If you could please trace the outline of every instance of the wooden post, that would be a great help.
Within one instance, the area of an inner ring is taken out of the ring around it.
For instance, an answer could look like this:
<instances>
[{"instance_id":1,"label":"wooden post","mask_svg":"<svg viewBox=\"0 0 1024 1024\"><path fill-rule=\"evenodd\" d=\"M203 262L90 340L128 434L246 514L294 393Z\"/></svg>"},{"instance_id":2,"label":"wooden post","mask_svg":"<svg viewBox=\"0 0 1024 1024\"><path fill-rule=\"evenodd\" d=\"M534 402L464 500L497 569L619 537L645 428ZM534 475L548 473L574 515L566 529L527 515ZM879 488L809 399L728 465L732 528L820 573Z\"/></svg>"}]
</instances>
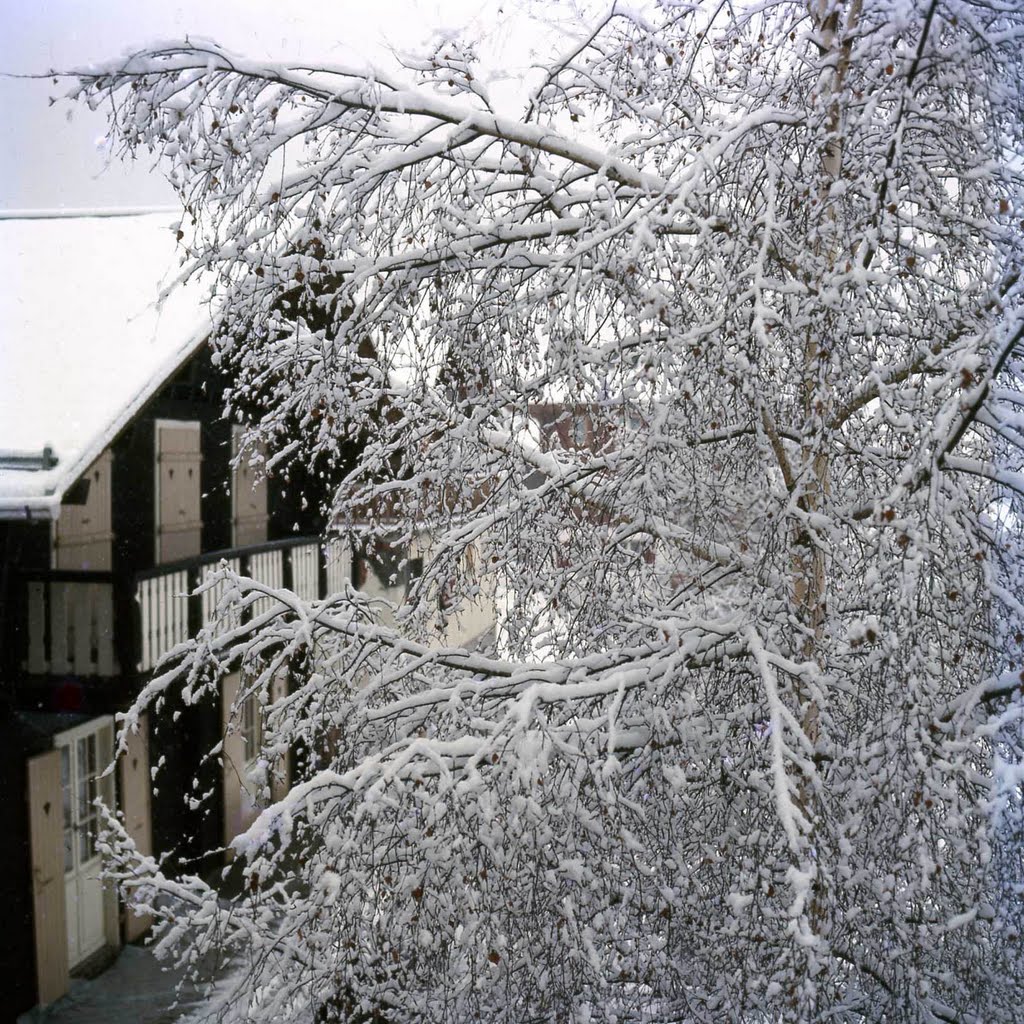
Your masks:
<instances>
[{"instance_id":1,"label":"wooden post","mask_svg":"<svg viewBox=\"0 0 1024 1024\"><path fill-rule=\"evenodd\" d=\"M97 658L96 669L99 676L108 677L116 674L114 627L114 604L115 596L113 584L107 583L98 586L95 623L97 644Z\"/></svg>"},{"instance_id":2,"label":"wooden post","mask_svg":"<svg viewBox=\"0 0 1024 1024\"><path fill-rule=\"evenodd\" d=\"M48 587L50 615L50 672L55 675L63 675L68 673L71 667L68 648L68 584L61 582L49 582Z\"/></svg>"},{"instance_id":3,"label":"wooden post","mask_svg":"<svg viewBox=\"0 0 1024 1024\"><path fill-rule=\"evenodd\" d=\"M46 584L40 581L29 581L27 585L27 669L30 675L43 674L47 669L48 663L46 637L47 631L47 601Z\"/></svg>"}]
</instances>

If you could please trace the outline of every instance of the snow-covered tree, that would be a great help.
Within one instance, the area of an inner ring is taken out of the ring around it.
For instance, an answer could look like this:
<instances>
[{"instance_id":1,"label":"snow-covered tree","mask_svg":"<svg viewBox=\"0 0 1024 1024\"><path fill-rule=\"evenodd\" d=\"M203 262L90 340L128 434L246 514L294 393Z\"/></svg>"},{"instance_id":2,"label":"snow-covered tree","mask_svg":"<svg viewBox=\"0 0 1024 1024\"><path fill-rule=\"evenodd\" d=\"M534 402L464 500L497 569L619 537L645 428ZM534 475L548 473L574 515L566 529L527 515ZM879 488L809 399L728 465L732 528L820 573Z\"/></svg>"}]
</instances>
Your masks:
<instances>
[{"instance_id":1,"label":"snow-covered tree","mask_svg":"<svg viewBox=\"0 0 1024 1024\"><path fill-rule=\"evenodd\" d=\"M168 878L114 829L114 874L159 916L163 946L187 957L215 945L245 964L231 1012L250 1020L339 1020L1010 1021L1022 1018L1022 711L1018 445L1022 435L1023 15L1016 0L786 0L720 5L653 2L545 30L562 55L545 64L520 115L494 102L474 41L450 39L388 71L245 61L210 45L164 45L80 74L79 95L110 108L124 149L157 152L186 210L179 235L191 272L207 274L216 295L215 356L233 372L229 403L278 476L311 461L330 483L332 528L362 543L429 544L427 561L394 619L356 590L311 605L283 592L244 621L228 608L147 687L135 710L182 685L189 700L213 699L219 673L237 665L263 705L265 765L290 748L307 752L305 775L235 843L246 885L228 900L197 880ZM446 643L443 626L481 599L496 605L495 641L472 652ZM256 603L265 589L241 578L235 597ZM270 681L286 671L289 696L270 703ZM540 424L542 408L573 429Z\"/></svg>"}]
</instances>

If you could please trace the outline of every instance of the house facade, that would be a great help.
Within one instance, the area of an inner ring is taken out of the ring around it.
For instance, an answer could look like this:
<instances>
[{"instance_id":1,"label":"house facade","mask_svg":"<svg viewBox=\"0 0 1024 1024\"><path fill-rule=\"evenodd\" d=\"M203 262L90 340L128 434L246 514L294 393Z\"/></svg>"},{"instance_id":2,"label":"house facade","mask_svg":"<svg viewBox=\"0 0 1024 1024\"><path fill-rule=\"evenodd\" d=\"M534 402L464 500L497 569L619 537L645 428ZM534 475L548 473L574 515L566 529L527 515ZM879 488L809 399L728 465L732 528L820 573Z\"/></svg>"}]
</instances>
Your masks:
<instances>
[{"instance_id":1,"label":"house facade","mask_svg":"<svg viewBox=\"0 0 1024 1024\"><path fill-rule=\"evenodd\" d=\"M141 937L149 926L101 882L96 797L119 812L138 847L192 873L221 872L232 839L255 818L261 794L251 791L247 768L259 747L262 708L240 698L237 673L223 679L218 702L189 705L169 691L159 716L145 716L111 772L117 723L168 651L195 633L214 612L216 590L193 594L208 572L226 563L240 573L311 600L355 586L400 605L410 571L432 551L426 536L405 553L377 550L357 559L340 540L324 541L317 480L265 478L237 459L241 429L223 416L224 378L206 346L210 325L201 291L177 280L174 214L0 216L0 274L9 286L0 295L0 614L0 770L11 798L0 803L0 890L11 926L0 933L0 968L13 1014L60 999L76 973L92 971L123 943ZM448 644L472 643L494 626L493 594L467 607L455 622L438 610ZM274 768L271 796L281 795L295 767L286 760ZM292 681L282 677L271 700L285 695Z\"/></svg>"},{"instance_id":2,"label":"house facade","mask_svg":"<svg viewBox=\"0 0 1024 1024\"><path fill-rule=\"evenodd\" d=\"M226 679L218 707L175 705L157 723L146 720L111 774L117 713L126 709L167 650L197 630L211 611L212 594L189 596L209 569L226 562L247 575L313 598L343 587L352 575L347 550L320 542L315 500L304 502L288 482L260 479L248 465L233 467L240 429L222 417L223 380L208 355L201 300L181 286L159 307L153 303L175 271L173 235L165 230L169 215L28 218L0 219L0 267L14 286L0 302L0 349L6 373L0 387L0 743L9 795L0 812L0 884L12 924L0 938L0 962L15 1013L63 996L71 976L143 933L149 922L135 916L99 878L96 797L119 810L140 849L165 855L194 872L217 866L199 855L225 846L256 814L256 797L245 788L246 762L257 745L260 709L237 702L238 677ZM42 254L64 253L74 281L56 298L34 282ZM190 809L196 781L209 797L199 814ZM201 756L221 741L224 749L217 761ZM281 765L277 785L286 785L288 765Z\"/></svg>"}]
</instances>

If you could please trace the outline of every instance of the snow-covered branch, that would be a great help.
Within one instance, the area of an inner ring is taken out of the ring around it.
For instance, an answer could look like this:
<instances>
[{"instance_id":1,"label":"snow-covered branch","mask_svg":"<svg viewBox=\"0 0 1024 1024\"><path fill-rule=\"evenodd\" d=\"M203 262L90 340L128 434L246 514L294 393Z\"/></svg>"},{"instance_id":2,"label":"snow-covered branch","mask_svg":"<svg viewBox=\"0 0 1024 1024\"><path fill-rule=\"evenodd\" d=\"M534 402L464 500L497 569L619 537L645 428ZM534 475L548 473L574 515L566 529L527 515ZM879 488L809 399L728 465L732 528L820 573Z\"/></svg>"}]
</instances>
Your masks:
<instances>
[{"instance_id":1,"label":"snow-covered branch","mask_svg":"<svg viewBox=\"0 0 1024 1024\"><path fill-rule=\"evenodd\" d=\"M1021 1003L1021 689L1021 438L1024 25L1014 5L770 2L746 7L656 4L600 10L558 44L520 118L493 103L472 40L451 40L391 71L242 60L215 47L172 43L79 72L77 93L111 109L125 151L153 150L181 195L183 274L205 274L217 296L214 357L233 379L226 401L283 486L296 469L327 487L326 522L365 552L388 548L407 588L386 601L352 589L312 603L224 570L218 616L167 658L123 724L180 689L187 701L217 700L222 676L240 672L240 694L260 697L265 762L295 754L292 789L235 842L236 873L245 880L224 918L196 882L180 884L113 841L121 884L176 895L173 941L242 943L253 951L243 1002L252 1018L432 1020L669 1019L686 1021L1016 1019ZM452 641L454 627L485 606L492 624L470 647Z\"/></svg>"}]
</instances>

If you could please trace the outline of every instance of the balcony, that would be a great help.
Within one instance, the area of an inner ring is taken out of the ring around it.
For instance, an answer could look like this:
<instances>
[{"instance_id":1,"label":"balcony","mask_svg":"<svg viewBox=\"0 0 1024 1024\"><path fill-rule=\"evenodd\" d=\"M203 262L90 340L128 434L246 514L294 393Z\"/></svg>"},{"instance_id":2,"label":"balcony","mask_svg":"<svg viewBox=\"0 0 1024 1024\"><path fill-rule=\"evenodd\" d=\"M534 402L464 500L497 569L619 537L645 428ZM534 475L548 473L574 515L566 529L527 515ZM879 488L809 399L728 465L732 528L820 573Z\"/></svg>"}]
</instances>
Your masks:
<instances>
[{"instance_id":1,"label":"balcony","mask_svg":"<svg viewBox=\"0 0 1024 1024\"><path fill-rule=\"evenodd\" d=\"M317 537L303 537L208 553L166 564L123 578L109 572L22 571L13 578L9 641L6 645L6 671L29 677L81 677L98 681L150 672L168 651L191 636L210 619L222 594L222 585L192 595L208 574L223 564L272 588L288 588L309 601L342 589L351 577L351 558L347 546L338 541L323 542Z\"/></svg>"},{"instance_id":2,"label":"balcony","mask_svg":"<svg viewBox=\"0 0 1024 1024\"><path fill-rule=\"evenodd\" d=\"M53 571L24 574L26 627L22 632L25 645L21 660L21 668L30 675L79 676L112 676L120 673L114 645L114 576L110 573Z\"/></svg>"}]
</instances>

